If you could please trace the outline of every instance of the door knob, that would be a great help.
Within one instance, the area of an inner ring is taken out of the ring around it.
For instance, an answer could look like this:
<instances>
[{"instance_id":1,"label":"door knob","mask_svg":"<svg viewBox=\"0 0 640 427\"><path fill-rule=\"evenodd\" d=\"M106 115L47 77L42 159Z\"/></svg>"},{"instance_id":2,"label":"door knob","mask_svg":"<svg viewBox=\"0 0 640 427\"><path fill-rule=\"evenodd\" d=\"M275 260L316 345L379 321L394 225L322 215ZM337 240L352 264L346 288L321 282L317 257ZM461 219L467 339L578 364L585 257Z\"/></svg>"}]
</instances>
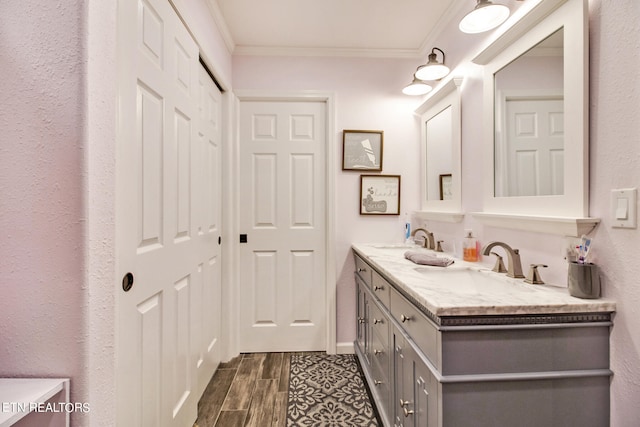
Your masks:
<instances>
[{"instance_id":1,"label":"door knob","mask_svg":"<svg viewBox=\"0 0 640 427\"><path fill-rule=\"evenodd\" d=\"M134 281L134 277L132 273L131 272L127 272L124 276L122 280L122 287L125 292L128 292L133 287Z\"/></svg>"}]
</instances>

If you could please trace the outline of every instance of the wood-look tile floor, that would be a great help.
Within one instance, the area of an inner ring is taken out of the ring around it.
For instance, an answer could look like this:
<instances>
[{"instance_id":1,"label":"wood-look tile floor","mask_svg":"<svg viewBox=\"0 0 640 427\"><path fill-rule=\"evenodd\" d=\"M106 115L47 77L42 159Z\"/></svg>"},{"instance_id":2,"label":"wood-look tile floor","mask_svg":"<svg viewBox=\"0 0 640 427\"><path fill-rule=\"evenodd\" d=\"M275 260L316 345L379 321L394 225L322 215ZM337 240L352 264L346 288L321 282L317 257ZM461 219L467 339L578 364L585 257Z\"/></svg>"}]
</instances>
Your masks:
<instances>
[{"instance_id":1,"label":"wood-look tile floor","mask_svg":"<svg viewBox=\"0 0 640 427\"><path fill-rule=\"evenodd\" d=\"M229 362L221 364L208 385L198 405L198 417L194 427L243 427L247 426L264 427L286 427L286 422L290 365L290 353L253 353L251 354L242 354Z\"/></svg>"}]
</instances>

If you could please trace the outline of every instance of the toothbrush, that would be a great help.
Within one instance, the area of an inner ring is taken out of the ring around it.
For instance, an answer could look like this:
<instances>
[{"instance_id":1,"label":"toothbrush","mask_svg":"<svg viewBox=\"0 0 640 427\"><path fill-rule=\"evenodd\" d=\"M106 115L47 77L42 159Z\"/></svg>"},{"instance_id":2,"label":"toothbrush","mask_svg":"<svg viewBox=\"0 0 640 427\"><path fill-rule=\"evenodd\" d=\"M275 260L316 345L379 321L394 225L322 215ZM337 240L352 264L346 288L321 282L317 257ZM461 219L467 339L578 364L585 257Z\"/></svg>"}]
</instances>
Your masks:
<instances>
[{"instance_id":1,"label":"toothbrush","mask_svg":"<svg viewBox=\"0 0 640 427\"><path fill-rule=\"evenodd\" d=\"M581 244L579 247L579 252L578 263L583 264L587 263L586 262L587 257L589 253L592 242L592 239L587 237L588 236L583 235L581 238Z\"/></svg>"},{"instance_id":2,"label":"toothbrush","mask_svg":"<svg viewBox=\"0 0 640 427\"><path fill-rule=\"evenodd\" d=\"M582 257L583 263L587 263L587 258L591 248L592 243L592 239L587 237L584 234L582 237L582 252L583 256Z\"/></svg>"}]
</instances>

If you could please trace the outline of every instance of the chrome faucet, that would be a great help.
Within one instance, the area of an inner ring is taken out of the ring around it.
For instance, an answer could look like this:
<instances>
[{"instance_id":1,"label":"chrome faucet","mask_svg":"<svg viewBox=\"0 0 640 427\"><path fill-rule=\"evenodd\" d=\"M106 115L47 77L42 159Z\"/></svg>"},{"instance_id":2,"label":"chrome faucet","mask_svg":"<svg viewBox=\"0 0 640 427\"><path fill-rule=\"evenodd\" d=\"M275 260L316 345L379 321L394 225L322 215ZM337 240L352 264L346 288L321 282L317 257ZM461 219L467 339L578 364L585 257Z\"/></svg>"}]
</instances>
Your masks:
<instances>
[{"instance_id":1,"label":"chrome faucet","mask_svg":"<svg viewBox=\"0 0 640 427\"><path fill-rule=\"evenodd\" d=\"M423 228L416 228L411 234L412 237L416 237L414 236L420 231L422 231L425 235L424 248L429 249L435 250L436 248L434 234Z\"/></svg>"},{"instance_id":2,"label":"chrome faucet","mask_svg":"<svg viewBox=\"0 0 640 427\"><path fill-rule=\"evenodd\" d=\"M482 250L483 255L487 256L495 246L499 246L503 248L506 252L508 261L507 272L507 277L518 278L523 278L525 277L522 272L522 269L520 257L518 249L513 249L505 243L496 241L495 242L491 242L484 246Z\"/></svg>"}]
</instances>

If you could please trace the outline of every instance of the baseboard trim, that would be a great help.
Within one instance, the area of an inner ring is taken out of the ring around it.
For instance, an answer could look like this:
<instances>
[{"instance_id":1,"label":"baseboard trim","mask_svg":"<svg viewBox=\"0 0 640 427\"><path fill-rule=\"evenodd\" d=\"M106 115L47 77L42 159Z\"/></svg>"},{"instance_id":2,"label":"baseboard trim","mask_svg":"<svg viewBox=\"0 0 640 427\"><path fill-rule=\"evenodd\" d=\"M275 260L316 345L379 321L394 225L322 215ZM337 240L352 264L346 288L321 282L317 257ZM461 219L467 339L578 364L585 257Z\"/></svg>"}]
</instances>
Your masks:
<instances>
[{"instance_id":1,"label":"baseboard trim","mask_svg":"<svg viewBox=\"0 0 640 427\"><path fill-rule=\"evenodd\" d=\"M336 353L339 354L355 354L353 342L344 342L342 343L337 343L336 346Z\"/></svg>"}]
</instances>

